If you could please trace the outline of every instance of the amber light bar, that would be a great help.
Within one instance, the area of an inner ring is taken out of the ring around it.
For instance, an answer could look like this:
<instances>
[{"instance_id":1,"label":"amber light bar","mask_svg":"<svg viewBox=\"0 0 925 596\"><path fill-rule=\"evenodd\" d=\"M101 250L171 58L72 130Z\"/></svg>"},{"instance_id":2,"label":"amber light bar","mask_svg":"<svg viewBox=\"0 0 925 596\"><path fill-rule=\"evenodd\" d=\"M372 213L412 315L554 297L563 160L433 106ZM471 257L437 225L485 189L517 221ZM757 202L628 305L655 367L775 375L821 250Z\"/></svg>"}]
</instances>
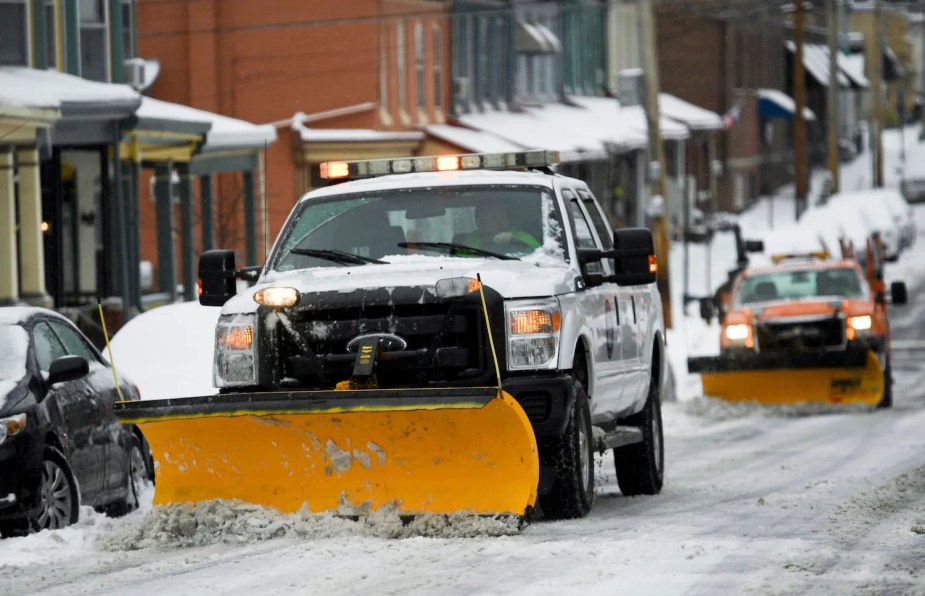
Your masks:
<instances>
[{"instance_id":1,"label":"amber light bar","mask_svg":"<svg viewBox=\"0 0 925 596\"><path fill-rule=\"evenodd\" d=\"M552 166L559 162L559 151L534 150L521 152L449 155L367 160L326 162L320 164L320 177L331 180L365 178L393 174L481 169L500 170L522 168L539 168Z\"/></svg>"}]
</instances>

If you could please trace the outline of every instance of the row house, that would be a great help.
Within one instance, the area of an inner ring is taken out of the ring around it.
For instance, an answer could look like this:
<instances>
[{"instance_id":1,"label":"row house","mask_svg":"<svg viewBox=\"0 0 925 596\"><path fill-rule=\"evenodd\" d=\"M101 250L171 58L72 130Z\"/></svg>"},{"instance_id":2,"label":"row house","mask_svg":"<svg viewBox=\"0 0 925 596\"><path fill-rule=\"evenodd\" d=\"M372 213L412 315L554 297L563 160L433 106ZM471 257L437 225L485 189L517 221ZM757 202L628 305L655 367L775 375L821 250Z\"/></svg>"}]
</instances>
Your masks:
<instances>
[{"instance_id":1,"label":"row house","mask_svg":"<svg viewBox=\"0 0 925 596\"><path fill-rule=\"evenodd\" d=\"M218 171L255 172L257 152L275 139L275 132L208 112L192 113L185 106L158 102L141 94L159 68L156 62L138 59L137 0L1 0L0 9L0 231L3 241L0 256L0 302L9 303L27 302L70 311L94 337L100 329L91 320L97 299L104 301L116 328L125 315L145 309L145 287L161 291L158 300L173 300L180 287L189 299L195 295L193 234L200 221L190 215L191 196L184 199L182 174L209 176ZM156 288L142 265L141 238L148 229L158 229L164 255ZM163 174L154 194L143 187L146 174L157 169ZM148 221L146 207L159 204L156 216Z\"/></svg>"}]
</instances>

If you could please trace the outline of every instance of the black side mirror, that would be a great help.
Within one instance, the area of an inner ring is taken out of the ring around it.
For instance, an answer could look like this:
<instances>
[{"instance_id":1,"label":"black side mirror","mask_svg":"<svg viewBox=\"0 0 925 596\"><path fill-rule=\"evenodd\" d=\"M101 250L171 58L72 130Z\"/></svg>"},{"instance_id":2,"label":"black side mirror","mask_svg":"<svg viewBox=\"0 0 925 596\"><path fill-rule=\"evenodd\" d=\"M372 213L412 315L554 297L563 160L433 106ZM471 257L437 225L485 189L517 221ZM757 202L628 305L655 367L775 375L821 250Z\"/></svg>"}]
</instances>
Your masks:
<instances>
[{"instance_id":1,"label":"black side mirror","mask_svg":"<svg viewBox=\"0 0 925 596\"><path fill-rule=\"evenodd\" d=\"M700 313L700 317L705 321L709 323L712 319L714 315L713 303L711 298L701 298L699 301Z\"/></svg>"},{"instance_id":2,"label":"black side mirror","mask_svg":"<svg viewBox=\"0 0 925 596\"><path fill-rule=\"evenodd\" d=\"M85 376L89 373L89 365L86 359L80 356L72 355L62 357L56 360L51 364L47 381L50 386L56 383L69 381L81 378Z\"/></svg>"},{"instance_id":3,"label":"black side mirror","mask_svg":"<svg viewBox=\"0 0 925 596\"><path fill-rule=\"evenodd\" d=\"M232 297L236 294L236 276L234 252L229 250L210 250L204 252L199 259L199 304L206 306L222 306Z\"/></svg>"},{"instance_id":4,"label":"black side mirror","mask_svg":"<svg viewBox=\"0 0 925 596\"><path fill-rule=\"evenodd\" d=\"M752 252L756 253L764 251L764 246L763 241L759 240L745 240L745 248L746 252Z\"/></svg>"},{"instance_id":5,"label":"black side mirror","mask_svg":"<svg viewBox=\"0 0 925 596\"><path fill-rule=\"evenodd\" d=\"M586 287L590 288L602 285L606 280L604 274L600 272L589 272L587 265L590 263L599 263L605 257L602 251L594 249L578 249L578 260L584 283Z\"/></svg>"},{"instance_id":6,"label":"black side mirror","mask_svg":"<svg viewBox=\"0 0 925 596\"><path fill-rule=\"evenodd\" d=\"M899 305L906 304L908 300L907 289L905 283L901 281L896 281L891 283L891 297L893 305Z\"/></svg>"},{"instance_id":7,"label":"black side mirror","mask_svg":"<svg viewBox=\"0 0 925 596\"><path fill-rule=\"evenodd\" d=\"M614 260L614 280L617 284L622 286L643 285L655 282L657 268L654 245L652 234L647 228L629 228L615 231L613 241L614 247L613 251L605 251L604 256L612 256Z\"/></svg>"}]
</instances>

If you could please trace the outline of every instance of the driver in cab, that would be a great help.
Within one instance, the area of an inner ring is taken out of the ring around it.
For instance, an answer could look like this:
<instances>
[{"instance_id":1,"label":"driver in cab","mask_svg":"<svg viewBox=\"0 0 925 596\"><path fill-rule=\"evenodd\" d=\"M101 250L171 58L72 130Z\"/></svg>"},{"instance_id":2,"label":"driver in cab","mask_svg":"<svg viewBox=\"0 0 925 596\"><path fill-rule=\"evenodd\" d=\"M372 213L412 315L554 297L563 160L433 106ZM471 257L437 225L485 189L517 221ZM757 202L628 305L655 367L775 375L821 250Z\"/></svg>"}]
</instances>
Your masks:
<instances>
[{"instance_id":1,"label":"driver in cab","mask_svg":"<svg viewBox=\"0 0 925 596\"><path fill-rule=\"evenodd\" d=\"M477 229L467 234L463 235L459 243L475 248L490 249L497 245L521 245L527 247L531 250L539 248L540 244L534 236L522 230L511 229L507 211L503 205L496 203L489 203L476 206L475 217Z\"/></svg>"}]
</instances>

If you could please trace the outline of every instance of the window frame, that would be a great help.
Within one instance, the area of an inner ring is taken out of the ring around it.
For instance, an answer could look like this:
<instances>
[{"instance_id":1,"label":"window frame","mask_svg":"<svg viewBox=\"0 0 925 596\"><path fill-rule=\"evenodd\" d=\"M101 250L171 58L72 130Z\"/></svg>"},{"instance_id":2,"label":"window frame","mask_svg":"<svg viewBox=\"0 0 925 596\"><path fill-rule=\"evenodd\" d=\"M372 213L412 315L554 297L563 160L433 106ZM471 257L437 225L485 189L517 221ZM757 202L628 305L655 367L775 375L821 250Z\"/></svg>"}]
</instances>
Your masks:
<instances>
[{"instance_id":1,"label":"window frame","mask_svg":"<svg viewBox=\"0 0 925 596\"><path fill-rule=\"evenodd\" d=\"M405 43L405 25L404 20L398 19L396 29L396 55L398 86L398 107L400 111L407 112L407 77Z\"/></svg>"},{"instance_id":2,"label":"window frame","mask_svg":"<svg viewBox=\"0 0 925 596\"><path fill-rule=\"evenodd\" d=\"M426 106L425 83L425 36L423 22L418 19L414 24L415 62L416 90L416 107L419 112L424 112Z\"/></svg>"},{"instance_id":3,"label":"window frame","mask_svg":"<svg viewBox=\"0 0 925 596\"><path fill-rule=\"evenodd\" d=\"M443 57L444 53L442 28L440 22L434 22L432 25L433 65L433 101L435 109L443 110Z\"/></svg>"},{"instance_id":4,"label":"window frame","mask_svg":"<svg viewBox=\"0 0 925 596\"><path fill-rule=\"evenodd\" d=\"M7 62L0 60L0 66L10 66L31 67L33 64L32 41L31 27L32 23L32 18L30 13L31 3L27 0L0 0L0 5L19 6L23 12L21 32L23 33L20 47L22 62Z\"/></svg>"},{"instance_id":5,"label":"window frame","mask_svg":"<svg viewBox=\"0 0 925 596\"><path fill-rule=\"evenodd\" d=\"M99 82L111 82L112 76L111 72L112 68L110 29L111 18L109 2L105 0L88 0L99 4L102 14L101 21L85 21L81 8L86 0L80 0L78 6L78 36L79 60L82 78ZM103 79L89 77L88 73L90 69L86 68L85 59L84 36L85 32L101 33L103 62L102 67Z\"/></svg>"}]
</instances>

